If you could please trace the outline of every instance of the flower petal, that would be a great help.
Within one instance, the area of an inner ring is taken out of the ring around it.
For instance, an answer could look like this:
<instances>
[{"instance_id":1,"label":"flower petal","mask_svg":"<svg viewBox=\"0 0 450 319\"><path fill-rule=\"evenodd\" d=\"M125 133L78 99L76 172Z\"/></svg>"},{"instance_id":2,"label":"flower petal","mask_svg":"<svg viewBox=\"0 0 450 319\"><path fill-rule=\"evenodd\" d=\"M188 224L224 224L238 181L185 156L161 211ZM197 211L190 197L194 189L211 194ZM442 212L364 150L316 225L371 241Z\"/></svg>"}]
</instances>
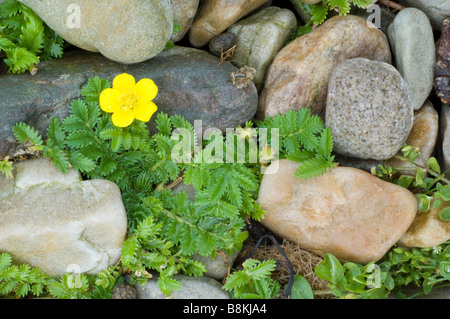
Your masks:
<instances>
[{"instance_id":1,"label":"flower petal","mask_svg":"<svg viewBox=\"0 0 450 319\"><path fill-rule=\"evenodd\" d=\"M144 78L139 81L135 86L135 90L137 94L138 101L141 103L147 102L153 100L156 96L158 92L158 88L154 82L154 81L150 79Z\"/></svg>"},{"instance_id":2,"label":"flower petal","mask_svg":"<svg viewBox=\"0 0 450 319\"><path fill-rule=\"evenodd\" d=\"M112 121L115 126L120 127L126 127L132 124L132 123L134 119L134 113L132 110L128 111L125 111L121 109L113 113L112 117Z\"/></svg>"},{"instance_id":3,"label":"flower petal","mask_svg":"<svg viewBox=\"0 0 450 319\"><path fill-rule=\"evenodd\" d=\"M135 117L136 119L144 122L148 122L153 114L157 111L157 106L151 101L144 103L138 103L134 105L133 110L135 113Z\"/></svg>"},{"instance_id":4,"label":"flower petal","mask_svg":"<svg viewBox=\"0 0 450 319\"><path fill-rule=\"evenodd\" d=\"M126 73L124 73L115 77L113 81L113 89L115 89L121 92L126 93L131 92L129 91L134 91L135 87L135 80L133 76Z\"/></svg>"},{"instance_id":5,"label":"flower petal","mask_svg":"<svg viewBox=\"0 0 450 319\"><path fill-rule=\"evenodd\" d=\"M122 93L119 91L114 89L108 88L104 90L103 90L100 95L99 102L101 109L106 112L110 113L120 109L121 105L121 97Z\"/></svg>"}]
</instances>

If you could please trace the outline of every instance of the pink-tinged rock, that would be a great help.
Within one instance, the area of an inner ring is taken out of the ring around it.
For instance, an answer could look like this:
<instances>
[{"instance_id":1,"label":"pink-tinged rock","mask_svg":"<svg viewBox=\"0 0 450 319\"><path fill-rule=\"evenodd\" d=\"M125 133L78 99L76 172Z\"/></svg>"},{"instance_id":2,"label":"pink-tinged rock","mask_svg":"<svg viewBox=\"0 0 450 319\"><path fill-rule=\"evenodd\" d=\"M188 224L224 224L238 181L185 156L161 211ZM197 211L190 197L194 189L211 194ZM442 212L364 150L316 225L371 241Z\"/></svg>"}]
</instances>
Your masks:
<instances>
[{"instance_id":1,"label":"pink-tinged rock","mask_svg":"<svg viewBox=\"0 0 450 319\"><path fill-rule=\"evenodd\" d=\"M440 217L440 212L444 209L450 206L450 202L443 201L439 208L434 208L434 200L432 200L430 210L427 212L418 212L415 219L410 227L400 239L398 243L400 246L426 248L443 244L450 239L450 222L442 220Z\"/></svg>"},{"instance_id":2,"label":"pink-tinged rock","mask_svg":"<svg viewBox=\"0 0 450 319\"><path fill-rule=\"evenodd\" d=\"M280 160L271 164L263 178L260 188L258 201L266 212L262 221L263 225L283 238L297 244L301 247L319 255L330 253L342 260L366 264L371 261L378 261L394 245L409 228L415 217L417 210L417 200L413 193L404 188L384 181L362 170L346 167L338 167L319 177L307 179L298 179L294 174L299 164L286 160Z\"/></svg>"},{"instance_id":3,"label":"pink-tinged rock","mask_svg":"<svg viewBox=\"0 0 450 319\"><path fill-rule=\"evenodd\" d=\"M257 117L260 119L273 116L279 113L284 113L291 109L297 109L308 106L316 114L322 115L326 104L328 81L334 68L341 62L352 58L363 57L368 59L391 63L391 53L388 41L384 33L370 25L364 18L348 15L344 17L335 16L311 32L295 40L281 50L274 59L267 73L264 87L261 93Z\"/></svg>"}]
</instances>

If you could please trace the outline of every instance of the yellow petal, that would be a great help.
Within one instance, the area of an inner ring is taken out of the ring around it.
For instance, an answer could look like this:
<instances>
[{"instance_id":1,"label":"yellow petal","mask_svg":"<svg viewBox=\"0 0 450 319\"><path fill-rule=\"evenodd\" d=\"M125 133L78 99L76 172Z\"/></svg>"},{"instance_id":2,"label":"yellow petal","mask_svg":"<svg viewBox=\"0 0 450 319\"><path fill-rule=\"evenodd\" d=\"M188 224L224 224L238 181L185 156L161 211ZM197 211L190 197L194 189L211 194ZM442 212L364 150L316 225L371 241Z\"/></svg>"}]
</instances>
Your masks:
<instances>
[{"instance_id":1,"label":"yellow petal","mask_svg":"<svg viewBox=\"0 0 450 319\"><path fill-rule=\"evenodd\" d=\"M148 122L153 114L157 111L157 107L152 101L148 101L150 102L135 104L134 108L133 109L135 113L135 117L136 119L144 122Z\"/></svg>"},{"instance_id":2,"label":"yellow petal","mask_svg":"<svg viewBox=\"0 0 450 319\"><path fill-rule=\"evenodd\" d=\"M153 100L156 96L158 92L158 88L154 82L153 80L145 78L146 79L142 79L136 84L135 88L137 95L138 101L141 103L147 102Z\"/></svg>"},{"instance_id":3,"label":"yellow petal","mask_svg":"<svg viewBox=\"0 0 450 319\"><path fill-rule=\"evenodd\" d=\"M99 103L102 110L109 113L114 112L119 109L120 109L121 105L121 97L122 93L119 91L114 89L108 88L104 90L103 90L101 94L100 93Z\"/></svg>"},{"instance_id":4,"label":"yellow petal","mask_svg":"<svg viewBox=\"0 0 450 319\"><path fill-rule=\"evenodd\" d=\"M135 80L133 76L126 73L124 73L115 77L113 81L113 89L115 89L121 92L126 93L130 92L135 90L135 84L136 86Z\"/></svg>"},{"instance_id":5,"label":"yellow petal","mask_svg":"<svg viewBox=\"0 0 450 319\"><path fill-rule=\"evenodd\" d=\"M134 119L134 114L133 110L125 111L121 109L113 113L112 117L112 121L115 126L120 127L126 127L132 124L132 123Z\"/></svg>"}]
</instances>

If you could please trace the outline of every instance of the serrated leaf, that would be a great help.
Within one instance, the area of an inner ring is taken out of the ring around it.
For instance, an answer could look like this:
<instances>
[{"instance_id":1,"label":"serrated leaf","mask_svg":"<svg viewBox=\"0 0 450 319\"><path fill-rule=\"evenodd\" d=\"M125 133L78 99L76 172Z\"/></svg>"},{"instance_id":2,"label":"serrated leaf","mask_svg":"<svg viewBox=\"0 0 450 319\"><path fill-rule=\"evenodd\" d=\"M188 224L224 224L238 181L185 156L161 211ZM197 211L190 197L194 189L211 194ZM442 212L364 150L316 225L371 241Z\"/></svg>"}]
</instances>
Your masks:
<instances>
[{"instance_id":1,"label":"serrated leaf","mask_svg":"<svg viewBox=\"0 0 450 319\"><path fill-rule=\"evenodd\" d=\"M43 144L42 138L38 131L32 127L25 123L21 122L15 125L12 130L16 138L20 143L25 144L28 140L35 145L39 146Z\"/></svg>"},{"instance_id":2,"label":"serrated leaf","mask_svg":"<svg viewBox=\"0 0 450 319\"><path fill-rule=\"evenodd\" d=\"M33 66L39 63L39 59L34 53L29 51L25 48L21 47L16 47L4 50L6 54L6 58L4 61L9 68L9 72L18 74L23 73L30 69Z\"/></svg>"},{"instance_id":3,"label":"serrated leaf","mask_svg":"<svg viewBox=\"0 0 450 319\"><path fill-rule=\"evenodd\" d=\"M87 83L81 90L81 94L87 102L99 102L99 98L102 91L108 88L111 88L111 82L107 79L102 79L97 76L93 78L89 79Z\"/></svg>"},{"instance_id":4,"label":"serrated leaf","mask_svg":"<svg viewBox=\"0 0 450 319\"><path fill-rule=\"evenodd\" d=\"M198 249L198 253L203 256L206 256L211 254L217 245L217 239L208 232L203 231L199 231L197 235L196 242Z\"/></svg>"},{"instance_id":5,"label":"serrated leaf","mask_svg":"<svg viewBox=\"0 0 450 319\"><path fill-rule=\"evenodd\" d=\"M325 4L320 5L316 4L317 5L309 5L309 6L311 10L311 18L314 23L314 24L319 25L323 23L327 17L328 13L328 6Z\"/></svg>"},{"instance_id":6,"label":"serrated leaf","mask_svg":"<svg viewBox=\"0 0 450 319\"><path fill-rule=\"evenodd\" d=\"M92 171L95 169L96 165L94 161L81 153L77 151L73 151L70 153L69 160L70 162L74 168L82 172L83 173L87 173Z\"/></svg>"},{"instance_id":7,"label":"serrated leaf","mask_svg":"<svg viewBox=\"0 0 450 319\"><path fill-rule=\"evenodd\" d=\"M65 143L66 135L62 127L61 121L57 118L51 118L48 129L47 130L47 139L46 144L51 147L54 146L58 146L62 148L64 147Z\"/></svg>"},{"instance_id":8,"label":"serrated leaf","mask_svg":"<svg viewBox=\"0 0 450 319\"><path fill-rule=\"evenodd\" d=\"M324 174L331 165L328 161L321 157L317 158L318 157L308 160L305 161L300 164L295 173L295 176L299 178L306 178L317 177Z\"/></svg>"},{"instance_id":9,"label":"serrated leaf","mask_svg":"<svg viewBox=\"0 0 450 319\"><path fill-rule=\"evenodd\" d=\"M78 149L85 147L92 144L94 142L92 134L88 131L76 131L67 136L66 142L68 146L73 148Z\"/></svg>"}]
</instances>

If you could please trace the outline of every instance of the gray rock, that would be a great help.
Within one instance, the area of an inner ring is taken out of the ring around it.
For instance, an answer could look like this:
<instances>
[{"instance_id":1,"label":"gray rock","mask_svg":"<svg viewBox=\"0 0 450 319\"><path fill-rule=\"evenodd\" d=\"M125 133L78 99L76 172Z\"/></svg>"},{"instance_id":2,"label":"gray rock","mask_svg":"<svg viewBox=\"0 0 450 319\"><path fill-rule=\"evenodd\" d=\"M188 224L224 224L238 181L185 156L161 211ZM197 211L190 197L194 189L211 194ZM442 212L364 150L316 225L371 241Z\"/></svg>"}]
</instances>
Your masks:
<instances>
[{"instance_id":1,"label":"gray rock","mask_svg":"<svg viewBox=\"0 0 450 319\"><path fill-rule=\"evenodd\" d=\"M442 22L445 18L450 16L450 0L399 0L399 4L400 3L409 7L414 7L419 9L426 13L431 22L434 30L440 31Z\"/></svg>"},{"instance_id":2,"label":"gray rock","mask_svg":"<svg viewBox=\"0 0 450 319\"><path fill-rule=\"evenodd\" d=\"M258 90L260 90L264 82L266 72L270 64L278 52L282 49L297 27L297 21L293 12L287 9L283 9L273 6L264 9L248 17L233 24L227 31L236 35L237 41L235 52L233 58L233 63L239 67L247 66L255 69L256 73L253 80Z\"/></svg>"},{"instance_id":3,"label":"gray rock","mask_svg":"<svg viewBox=\"0 0 450 319\"><path fill-rule=\"evenodd\" d=\"M222 252L217 254L216 258L214 259L209 256L202 256L196 253L193 256L194 259L203 263L207 271L204 274L204 276L212 278L216 280L221 281L228 275L228 269L232 267L236 258L238 254L236 251L234 254L229 255Z\"/></svg>"},{"instance_id":4,"label":"gray rock","mask_svg":"<svg viewBox=\"0 0 450 319\"><path fill-rule=\"evenodd\" d=\"M95 1L73 0L46 0L42 1L28 0L19 0L38 14L45 23L69 43L86 50L102 53L106 57L114 61L125 63L137 63L151 58L162 52L173 31L173 14L170 0L150 0L146 1L136 0L111 0Z\"/></svg>"},{"instance_id":5,"label":"gray rock","mask_svg":"<svg viewBox=\"0 0 450 319\"><path fill-rule=\"evenodd\" d=\"M0 251L10 253L15 263L26 263L39 268L53 277L68 272L95 274L116 263L120 257L122 245L127 233L127 217L119 188L114 183L104 180L81 181L80 175L73 171L65 175L58 172L52 163L45 159L34 159L14 164L14 178L5 182L5 177L0 176L0 185L5 183L10 186L0 191Z\"/></svg>"},{"instance_id":6,"label":"gray rock","mask_svg":"<svg viewBox=\"0 0 450 319\"><path fill-rule=\"evenodd\" d=\"M222 289L222 285L217 281L208 277L194 277L183 275L176 275L172 278L181 283L181 289L171 292L170 296L165 295L158 286L158 275L154 275L144 286L138 284L134 285L137 290L137 299L164 299L168 298L175 299L230 299L230 297L226 291Z\"/></svg>"},{"instance_id":7,"label":"gray rock","mask_svg":"<svg viewBox=\"0 0 450 319\"><path fill-rule=\"evenodd\" d=\"M427 101L421 109L414 112L414 122L408 138L405 143L419 149L420 156L414 160L414 164L421 166L426 165L427 161L434 153L439 132L439 116L437 112L430 101ZM342 166L347 166L361 169L370 172L373 167L377 167L380 165L386 164L387 166L394 167L398 173L406 175L415 175L417 171L409 169L413 167L409 162L398 159L397 156L402 156L401 149L395 156L386 161L354 158L337 154L335 160Z\"/></svg>"},{"instance_id":8,"label":"gray rock","mask_svg":"<svg viewBox=\"0 0 450 319\"><path fill-rule=\"evenodd\" d=\"M229 76L238 69L227 61L219 65L219 58L197 49L176 46L172 49L163 52L153 59L141 63L124 65L111 61L98 54L82 51L67 53L63 59L40 62L38 73L33 76L25 74L19 75L8 74L0 76L0 145L0 159L8 155L12 156L16 152L17 144L11 129L17 122L25 122L36 128L40 133L44 133L48 126L51 117L63 118L68 115L69 107L72 100L80 97L80 89L90 78L97 76L111 80L119 74L125 72L134 76L137 81L143 78L152 78L160 90L154 101L159 111L183 116L192 123L196 120L202 120L203 129L215 127L223 130L236 127L253 118L258 104L258 93L253 83L242 89L235 88ZM149 121L149 127L155 124L153 118Z\"/></svg>"},{"instance_id":9,"label":"gray rock","mask_svg":"<svg viewBox=\"0 0 450 319\"><path fill-rule=\"evenodd\" d=\"M171 0L172 5L173 15L174 24L178 24L181 28L181 30L175 34L171 35L171 40L174 42L181 40L186 34L188 32L196 14L199 4L199 0Z\"/></svg>"},{"instance_id":10,"label":"gray rock","mask_svg":"<svg viewBox=\"0 0 450 319\"><path fill-rule=\"evenodd\" d=\"M447 171L450 167L450 126L449 128L450 122L450 105L443 104L441 109L440 128L440 134L442 143L441 148L441 153L443 165L444 170ZM446 175L450 179L450 172L447 172Z\"/></svg>"},{"instance_id":11,"label":"gray rock","mask_svg":"<svg viewBox=\"0 0 450 319\"><path fill-rule=\"evenodd\" d=\"M334 150L338 153L355 158L383 160L391 158L401 149L409 135L413 124L413 106L407 93L406 86L401 76L393 66L384 62L374 61L363 58L358 58L345 61L338 65L332 73L329 85L326 108L325 123L332 130L334 141Z\"/></svg>"},{"instance_id":12,"label":"gray rock","mask_svg":"<svg viewBox=\"0 0 450 319\"><path fill-rule=\"evenodd\" d=\"M303 22L306 23L311 19L311 15L306 12L303 7L304 2L300 0L290 0L295 10L300 17Z\"/></svg>"},{"instance_id":13,"label":"gray rock","mask_svg":"<svg viewBox=\"0 0 450 319\"><path fill-rule=\"evenodd\" d=\"M407 86L408 92L414 105L415 110L419 110L431 93L434 83L434 68L436 64L436 49L431 25L428 18L422 11L415 8L407 8L402 10L396 17L388 29L388 37L393 50L396 63L396 67L402 76Z\"/></svg>"}]
</instances>

